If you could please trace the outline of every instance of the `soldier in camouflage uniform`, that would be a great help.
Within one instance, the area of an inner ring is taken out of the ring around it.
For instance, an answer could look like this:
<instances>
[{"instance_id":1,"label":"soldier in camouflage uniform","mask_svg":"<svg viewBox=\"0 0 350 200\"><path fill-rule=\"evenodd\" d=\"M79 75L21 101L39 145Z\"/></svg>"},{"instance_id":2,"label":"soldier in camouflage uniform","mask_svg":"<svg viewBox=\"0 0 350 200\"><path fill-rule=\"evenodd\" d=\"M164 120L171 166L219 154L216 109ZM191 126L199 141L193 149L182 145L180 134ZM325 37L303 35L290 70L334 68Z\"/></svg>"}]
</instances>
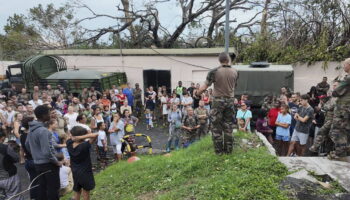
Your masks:
<instances>
[{"instance_id":1,"label":"soldier in camouflage uniform","mask_svg":"<svg viewBox=\"0 0 350 200\"><path fill-rule=\"evenodd\" d=\"M350 118L350 57L344 61L343 66L344 71L347 73L346 77L341 81L339 83L338 87L333 91L332 96L338 98L335 105L333 121L330 132L330 136L333 141L335 145L335 151L331 152L328 158L339 160L344 160L349 150Z\"/></svg>"},{"instance_id":2,"label":"soldier in camouflage uniform","mask_svg":"<svg viewBox=\"0 0 350 200\"><path fill-rule=\"evenodd\" d=\"M137 82L135 85L135 89L133 90L134 102L134 112L136 116L136 117L140 118L142 113L141 114L142 110L142 106L143 108L142 101L142 91L139 87L139 85Z\"/></svg>"},{"instance_id":3,"label":"soldier in camouflage uniform","mask_svg":"<svg viewBox=\"0 0 350 200\"><path fill-rule=\"evenodd\" d=\"M187 110L187 115L184 116L182 122L182 127L183 131L182 140L184 148L188 147L189 145L195 141L196 137L196 133L198 128L200 127L198 118L195 116L193 111L192 107L188 107Z\"/></svg>"},{"instance_id":4,"label":"soldier in camouflage uniform","mask_svg":"<svg viewBox=\"0 0 350 200\"><path fill-rule=\"evenodd\" d=\"M220 53L219 58L220 66L214 69L209 71L205 83L201 87L196 93L197 97L198 96L209 87L214 83L213 99L212 103L212 107L210 111L211 127L212 137L216 154L220 155L224 153L228 154L232 152L233 146L233 138L232 134L233 130L234 105L234 89L235 89L238 77L238 73L236 69L232 68L230 64L231 63L230 56L226 53Z\"/></svg>"},{"instance_id":5,"label":"soldier in camouflage uniform","mask_svg":"<svg viewBox=\"0 0 350 200\"><path fill-rule=\"evenodd\" d=\"M320 147L329 136L329 133L333 122L334 110L336 103L336 98L330 98L322 107L322 109L325 113L325 121L324 125L320 128L315 139L314 143L310 148L309 150L313 152L318 152L318 151Z\"/></svg>"},{"instance_id":6,"label":"soldier in camouflage uniform","mask_svg":"<svg viewBox=\"0 0 350 200\"><path fill-rule=\"evenodd\" d=\"M209 115L208 111L204 106L204 102L205 101L201 100L199 102L199 107L195 109L195 114L199 120L200 126L197 131L197 136L199 140L202 137L200 136L205 136L208 132L208 119Z\"/></svg>"}]
</instances>

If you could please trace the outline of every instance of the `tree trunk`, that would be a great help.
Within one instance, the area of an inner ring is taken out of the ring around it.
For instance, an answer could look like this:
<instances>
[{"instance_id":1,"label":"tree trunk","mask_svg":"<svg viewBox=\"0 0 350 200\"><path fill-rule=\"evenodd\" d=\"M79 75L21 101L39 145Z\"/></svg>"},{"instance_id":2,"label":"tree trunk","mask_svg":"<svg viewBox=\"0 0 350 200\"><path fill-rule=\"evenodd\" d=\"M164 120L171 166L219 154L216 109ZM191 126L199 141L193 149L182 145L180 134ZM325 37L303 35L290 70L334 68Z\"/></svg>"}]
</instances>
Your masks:
<instances>
[{"instance_id":1,"label":"tree trunk","mask_svg":"<svg viewBox=\"0 0 350 200\"><path fill-rule=\"evenodd\" d=\"M268 26L267 28L268 11L268 7L271 1L272 0L265 0L265 3L262 17L261 24L261 36L264 38L266 38L267 30Z\"/></svg>"},{"instance_id":2,"label":"tree trunk","mask_svg":"<svg viewBox=\"0 0 350 200\"><path fill-rule=\"evenodd\" d=\"M130 23L132 21L131 17L132 18L130 11L130 4L129 0L121 0L121 1L123 5L124 11L124 15L126 19L125 20L126 23ZM128 27L129 33L130 31L131 41L136 41L136 33L133 25L132 24Z\"/></svg>"}]
</instances>

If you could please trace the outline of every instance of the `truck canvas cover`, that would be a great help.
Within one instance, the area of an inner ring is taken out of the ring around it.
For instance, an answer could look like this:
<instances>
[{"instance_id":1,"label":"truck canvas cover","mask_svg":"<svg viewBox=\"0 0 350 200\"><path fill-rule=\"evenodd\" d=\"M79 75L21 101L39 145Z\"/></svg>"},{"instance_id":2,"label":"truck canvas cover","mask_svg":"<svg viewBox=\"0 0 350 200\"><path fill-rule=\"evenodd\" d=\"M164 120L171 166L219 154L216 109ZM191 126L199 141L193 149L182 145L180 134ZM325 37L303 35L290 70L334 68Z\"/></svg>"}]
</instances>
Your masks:
<instances>
[{"instance_id":1,"label":"truck canvas cover","mask_svg":"<svg viewBox=\"0 0 350 200\"><path fill-rule=\"evenodd\" d=\"M262 68L258 67L252 67L248 65L234 65L233 67L238 70L239 76L237 87L235 91L235 95L239 96L243 94L248 94L250 100L252 100L254 105L261 105L265 96L272 95L279 95L281 87L285 87L293 91L294 87L293 81L294 77L293 67L290 65L271 65Z\"/></svg>"}]
</instances>

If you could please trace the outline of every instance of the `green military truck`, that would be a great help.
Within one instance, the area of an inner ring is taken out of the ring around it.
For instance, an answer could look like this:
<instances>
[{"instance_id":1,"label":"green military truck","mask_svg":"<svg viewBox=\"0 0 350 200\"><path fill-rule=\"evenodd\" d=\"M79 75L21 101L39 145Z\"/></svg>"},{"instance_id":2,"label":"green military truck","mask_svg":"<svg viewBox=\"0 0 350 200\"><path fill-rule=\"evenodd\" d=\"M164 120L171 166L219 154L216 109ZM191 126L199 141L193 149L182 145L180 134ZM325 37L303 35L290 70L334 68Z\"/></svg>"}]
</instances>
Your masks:
<instances>
[{"instance_id":1,"label":"green military truck","mask_svg":"<svg viewBox=\"0 0 350 200\"><path fill-rule=\"evenodd\" d=\"M244 94L249 95L249 100L251 100L253 104L252 107L259 107L262 105L263 101L266 96L279 96L281 89L281 87L285 87L291 91L295 90L294 89L294 73L292 65L271 65L267 63L261 62L257 62L250 65L234 65L233 67L238 70L239 76L237 86L235 90L235 94L238 97Z\"/></svg>"},{"instance_id":2,"label":"green military truck","mask_svg":"<svg viewBox=\"0 0 350 200\"><path fill-rule=\"evenodd\" d=\"M12 85L15 85L17 90L20 90L25 87L30 91L32 91L34 86L39 86L40 89L45 89L48 84L52 85L54 89L58 85L63 86L69 93L80 93L84 87L85 88L95 87L96 90L101 91L111 88L114 85L119 86L127 83L127 78L125 73L107 72L103 72L91 70L73 69L67 69L65 60L61 57L54 55L38 55L40 56L35 56L27 60L23 63L9 66L6 72L7 82L3 83L2 88L8 88Z\"/></svg>"}]
</instances>

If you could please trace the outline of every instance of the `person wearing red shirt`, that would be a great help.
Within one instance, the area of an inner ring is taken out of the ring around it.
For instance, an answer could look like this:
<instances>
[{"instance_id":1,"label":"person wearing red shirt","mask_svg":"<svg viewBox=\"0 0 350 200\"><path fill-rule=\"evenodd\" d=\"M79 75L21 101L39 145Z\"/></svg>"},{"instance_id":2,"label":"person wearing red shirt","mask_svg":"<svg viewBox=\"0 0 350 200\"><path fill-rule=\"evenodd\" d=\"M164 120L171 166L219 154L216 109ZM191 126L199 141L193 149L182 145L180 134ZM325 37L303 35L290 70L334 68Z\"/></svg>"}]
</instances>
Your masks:
<instances>
[{"instance_id":1,"label":"person wearing red shirt","mask_svg":"<svg viewBox=\"0 0 350 200\"><path fill-rule=\"evenodd\" d=\"M274 106L274 107L269 110L268 114L267 118L268 117L269 126L273 131L273 137L271 138L275 138L276 130L276 125L275 123L277 119L278 115L280 111L281 103L280 101L277 101Z\"/></svg>"},{"instance_id":2,"label":"person wearing red shirt","mask_svg":"<svg viewBox=\"0 0 350 200\"><path fill-rule=\"evenodd\" d=\"M126 98L126 95L122 93L118 93L120 94L117 94L117 96L119 100L120 106L122 106L123 105Z\"/></svg>"}]
</instances>

